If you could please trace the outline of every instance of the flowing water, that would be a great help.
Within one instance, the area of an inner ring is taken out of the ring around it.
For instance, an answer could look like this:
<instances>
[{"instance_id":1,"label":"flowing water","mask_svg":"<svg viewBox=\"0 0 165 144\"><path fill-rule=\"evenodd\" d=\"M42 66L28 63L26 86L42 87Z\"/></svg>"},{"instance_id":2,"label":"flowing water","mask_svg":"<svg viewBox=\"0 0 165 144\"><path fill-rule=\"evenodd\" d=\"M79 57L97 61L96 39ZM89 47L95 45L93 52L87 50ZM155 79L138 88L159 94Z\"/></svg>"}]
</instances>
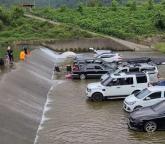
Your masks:
<instances>
[{"instance_id":1,"label":"flowing water","mask_svg":"<svg viewBox=\"0 0 165 144\"><path fill-rule=\"evenodd\" d=\"M127 120L128 114L122 110L122 104L123 100L111 100L100 102L92 102L87 100L85 94L85 89L87 84L91 82L95 82L98 80L86 80L82 81L78 80L66 80L62 74L61 76L54 80L55 85L51 89L48 94L48 98L49 102L45 106L46 111L44 112L44 116L46 119L42 120L41 124L40 124L35 142L37 144L116 144L154 144L165 144L165 132L161 131L150 134L143 132L139 132L133 131L128 129L127 124ZM159 57L165 57L165 55L157 53L147 52L122 52L121 54L125 57L142 57L146 56ZM159 67L161 77L165 79L165 66Z\"/></svg>"}]
</instances>

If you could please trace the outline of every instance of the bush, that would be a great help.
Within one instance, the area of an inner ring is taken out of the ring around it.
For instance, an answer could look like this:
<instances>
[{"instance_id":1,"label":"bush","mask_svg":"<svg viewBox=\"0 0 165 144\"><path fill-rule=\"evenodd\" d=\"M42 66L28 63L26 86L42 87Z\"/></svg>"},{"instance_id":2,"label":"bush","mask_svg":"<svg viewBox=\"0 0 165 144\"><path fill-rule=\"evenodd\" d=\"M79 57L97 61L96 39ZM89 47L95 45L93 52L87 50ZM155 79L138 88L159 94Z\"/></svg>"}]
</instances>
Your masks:
<instances>
[{"instance_id":1,"label":"bush","mask_svg":"<svg viewBox=\"0 0 165 144\"><path fill-rule=\"evenodd\" d=\"M0 29L1 31L3 27L3 23L1 19L0 21Z\"/></svg>"},{"instance_id":2,"label":"bush","mask_svg":"<svg viewBox=\"0 0 165 144\"><path fill-rule=\"evenodd\" d=\"M155 15L155 24L156 28L157 28L161 30L165 30L165 15L160 13L159 11L159 13Z\"/></svg>"},{"instance_id":3,"label":"bush","mask_svg":"<svg viewBox=\"0 0 165 144\"><path fill-rule=\"evenodd\" d=\"M83 6L81 5L79 5L77 9L77 11L81 13L82 15L83 11Z\"/></svg>"},{"instance_id":4,"label":"bush","mask_svg":"<svg viewBox=\"0 0 165 144\"><path fill-rule=\"evenodd\" d=\"M10 20L11 16L10 18L10 13L5 9L1 7L0 8L0 19L3 23L8 25L10 23L11 19Z\"/></svg>"},{"instance_id":5,"label":"bush","mask_svg":"<svg viewBox=\"0 0 165 144\"><path fill-rule=\"evenodd\" d=\"M117 9L118 4L116 0L112 0L112 2L111 7L113 11L116 11Z\"/></svg>"},{"instance_id":6,"label":"bush","mask_svg":"<svg viewBox=\"0 0 165 144\"><path fill-rule=\"evenodd\" d=\"M15 19L16 19L23 16L24 14L24 12L22 8L18 7L13 7L12 12L12 18Z\"/></svg>"},{"instance_id":7,"label":"bush","mask_svg":"<svg viewBox=\"0 0 165 144\"><path fill-rule=\"evenodd\" d=\"M137 9L136 2L135 0L133 0L133 1L130 6L130 10L136 10Z\"/></svg>"},{"instance_id":8,"label":"bush","mask_svg":"<svg viewBox=\"0 0 165 144\"><path fill-rule=\"evenodd\" d=\"M148 10L150 10L154 8L153 4L153 0L148 0Z\"/></svg>"}]
</instances>

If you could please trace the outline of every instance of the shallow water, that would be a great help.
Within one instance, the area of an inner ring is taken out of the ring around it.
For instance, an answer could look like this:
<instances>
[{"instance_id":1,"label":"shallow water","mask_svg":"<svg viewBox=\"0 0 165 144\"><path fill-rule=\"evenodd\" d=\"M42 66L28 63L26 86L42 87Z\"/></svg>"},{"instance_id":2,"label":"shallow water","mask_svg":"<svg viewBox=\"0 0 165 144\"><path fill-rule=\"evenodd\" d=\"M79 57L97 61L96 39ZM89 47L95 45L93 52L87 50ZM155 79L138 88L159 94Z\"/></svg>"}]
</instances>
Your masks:
<instances>
[{"instance_id":1,"label":"shallow water","mask_svg":"<svg viewBox=\"0 0 165 144\"><path fill-rule=\"evenodd\" d=\"M37 144L115 144L129 144L165 144L165 132L157 132L150 134L143 132L136 132L128 129L127 124L127 120L128 114L122 110L122 104L123 100L110 100L102 102L91 102L86 99L85 92L86 85L91 82L95 82L98 80L88 80L84 81L76 80L65 80L62 74L62 76L57 77L57 80L53 82L56 83L61 80L61 84L57 85L55 84L51 91L49 93L48 98L52 101L46 106L50 109L45 113L45 117L49 120L44 121L42 125L42 129L39 131L38 136ZM120 53L125 57L136 57L140 56L142 57L147 56L160 57L164 57L165 55L157 53L127 52ZM161 65L160 70L160 75L165 78L165 73L164 75L165 67ZM89 56L92 54L88 54Z\"/></svg>"}]
</instances>

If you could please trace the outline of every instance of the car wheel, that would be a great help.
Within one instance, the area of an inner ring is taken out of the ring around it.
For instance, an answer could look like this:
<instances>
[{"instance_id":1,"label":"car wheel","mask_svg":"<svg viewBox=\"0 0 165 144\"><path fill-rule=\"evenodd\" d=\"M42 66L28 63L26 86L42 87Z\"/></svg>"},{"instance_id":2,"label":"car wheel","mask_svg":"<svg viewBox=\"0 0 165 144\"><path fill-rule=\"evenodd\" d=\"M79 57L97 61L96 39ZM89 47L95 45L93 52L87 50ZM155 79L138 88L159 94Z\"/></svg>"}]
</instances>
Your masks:
<instances>
[{"instance_id":1,"label":"car wheel","mask_svg":"<svg viewBox=\"0 0 165 144\"><path fill-rule=\"evenodd\" d=\"M103 95L100 93L94 93L92 96L92 100L95 101L102 101L103 99Z\"/></svg>"},{"instance_id":2,"label":"car wheel","mask_svg":"<svg viewBox=\"0 0 165 144\"><path fill-rule=\"evenodd\" d=\"M142 108L142 106L136 106L134 109L134 111L138 110Z\"/></svg>"},{"instance_id":3,"label":"car wheel","mask_svg":"<svg viewBox=\"0 0 165 144\"><path fill-rule=\"evenodd\" d=\"M134 94L135 94L139 92L141 90L136 90L131 93Z\"/></svg>"},{"instance_id":4,"label":"car wheel","mask_svg":"<svg viewBox=\"0 0 165 144\"><path fill-rule=\"evenodd\" d=\"M80 78L82 80L86 79L86 77L83 73L82 75L81 73Z\"/></svg>"},{"instance_id":5,"label":"car wheel","mask_svg":"<svg viewBox=\"0 0 165 144\"><path fill-rule=\"evenodd\" d=\"M144 130L147 132L155 132L157 129L157 124L153 121L149 121L147 122L146 122L144 126Z\"/></svg>"}]
</instances>

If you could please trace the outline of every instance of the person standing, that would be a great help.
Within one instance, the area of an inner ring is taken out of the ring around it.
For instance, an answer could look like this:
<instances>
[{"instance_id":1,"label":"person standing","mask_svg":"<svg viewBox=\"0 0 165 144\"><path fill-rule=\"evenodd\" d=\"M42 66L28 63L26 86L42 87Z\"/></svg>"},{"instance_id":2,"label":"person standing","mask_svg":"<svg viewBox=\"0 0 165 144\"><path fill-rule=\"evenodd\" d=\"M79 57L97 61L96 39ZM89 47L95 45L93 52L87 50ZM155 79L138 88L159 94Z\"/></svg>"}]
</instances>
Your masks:
<instances>
[{"instance_id":1,"label":"person standing","mask_svg":"<svg viewBox=\"0 0 165 144\"><path fill-rule=\"evenodd\" d=\"M24 51L25 55L28 55L28 52L27 47L24 47Z\"/></svg>"},{"instance_id":2,"label":"person standing","mask_svg":"<svg viewBox=\"0 0 165 144\"><path fill-rule=\"evenodd\" d=\"M8 54L10 64L12 64L14 62L13 51L10 46L8 46L7 51L7 56Z\"/></svg>"},{"instance_id":3,"label":"person standing","mask_svg":"<svg viewBox=\"0 0 165 144\"><path fill-rule=\"evenodd\" d=\"M23 49L20 53L20 60L24 61L25 59L25 57L26 55L24 50Z\"/></svg>"}]
</instances>

